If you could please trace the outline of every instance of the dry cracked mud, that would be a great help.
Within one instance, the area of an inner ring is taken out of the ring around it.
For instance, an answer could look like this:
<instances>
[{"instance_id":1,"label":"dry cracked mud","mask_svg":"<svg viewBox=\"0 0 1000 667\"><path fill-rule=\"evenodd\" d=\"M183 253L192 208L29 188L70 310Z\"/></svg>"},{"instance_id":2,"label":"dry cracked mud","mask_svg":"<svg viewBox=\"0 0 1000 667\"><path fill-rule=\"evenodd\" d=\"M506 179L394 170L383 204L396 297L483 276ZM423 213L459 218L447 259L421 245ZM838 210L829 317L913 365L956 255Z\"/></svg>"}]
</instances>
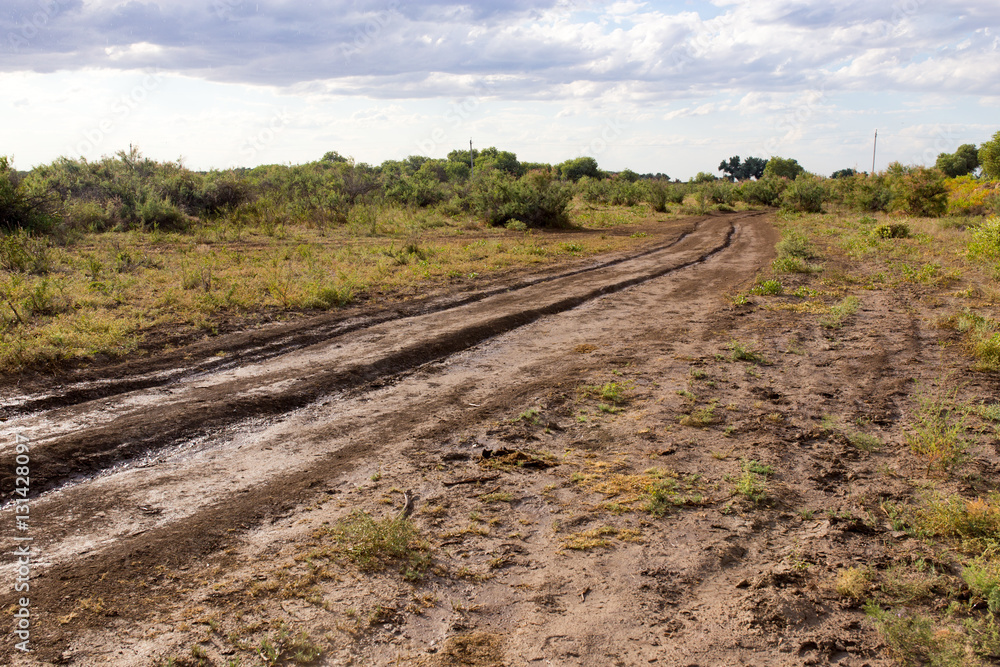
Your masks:
<instances>
[{"instance_id":1,"label":"dry cracked mud","mask_svg":"<svg viewBox=\"0 0 1000 667\"><path fill-rule=\"evenodd\" d=\"M892 453L913 380L933 378L949 356L903 292L872 291L850 325L833 334L798 312L734 306L727 296L748 286L773 257L778 236L765 213L737 213L659 224L656 243L639 254L593 260L476 293L447 295L416 308L381 310L235 334L212 342L226 357L179 352L61 381L57 386L3 389L0 467L15 468L14 434L31 440L30 534L33 538L31 655L22 655L7 641L0 648L3 664L144 665L374 664L453 665L891 665L859 607L833 592L831 581L838 568L883 560L894 531L856 520L859 505L900 492L897 479L879 468L907 466ZM406 524L414 530L404 554L366 566L341 538L348 522L363 516ZM822 426L827 415L868 420L890 446L880 453L862 452ZM15 558L7 548L2 558L2 605L13 610ZM0 521L14 522L10 483ZM760 485L759 494L733 491L739 481ZM757 357L735 359L733 341Z\"/></svg>"}]
</instances>

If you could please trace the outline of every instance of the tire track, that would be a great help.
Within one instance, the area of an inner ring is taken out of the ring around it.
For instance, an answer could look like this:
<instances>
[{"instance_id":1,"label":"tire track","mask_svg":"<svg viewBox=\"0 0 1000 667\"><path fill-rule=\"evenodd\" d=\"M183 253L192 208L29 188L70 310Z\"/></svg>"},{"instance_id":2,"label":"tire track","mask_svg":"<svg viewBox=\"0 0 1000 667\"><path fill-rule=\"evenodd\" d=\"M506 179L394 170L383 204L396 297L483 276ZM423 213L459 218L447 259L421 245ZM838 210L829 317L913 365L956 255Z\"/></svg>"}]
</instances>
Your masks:
<instances>
[{"instance_id":1,"label":"tire track","mask_svg":"<svg viewBox=\"0 0 1000 667\"><path fill-rule=\"evenodd\" d=\"M546 316L572 309L588 301L700 263L729 246L735 232L735 221L744 215L708 219L693 232L664 248L588 270L579 271L458 307L370 327L359 333L379 338L332 348L331 341L286 355L258 366L249 378L245 372L222 373L207 385L189 383L180 397L163 406L161 397L150 405L141 405L102 424L51 438L36 440L33 446L34 475L31 493L36 496L72 481L88 478L106 469L216 431L249 418L268 418L301 408L330 393L355 391L366 384L388 378L443 358ZM13 466L13 450L0 455L0 466ZM11 491L4 488L4 500L9 499ZM49 422L59 414L47 415Z\"/></svg>"}]
</instances>

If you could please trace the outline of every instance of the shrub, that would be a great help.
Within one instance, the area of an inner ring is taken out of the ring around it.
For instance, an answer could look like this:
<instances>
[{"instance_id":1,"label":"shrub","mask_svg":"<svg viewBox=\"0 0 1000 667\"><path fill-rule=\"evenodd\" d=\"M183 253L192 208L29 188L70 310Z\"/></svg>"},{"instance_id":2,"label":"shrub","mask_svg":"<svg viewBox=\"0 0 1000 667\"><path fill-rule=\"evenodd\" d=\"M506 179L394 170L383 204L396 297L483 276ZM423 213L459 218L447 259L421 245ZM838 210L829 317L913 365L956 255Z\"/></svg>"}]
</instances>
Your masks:
<instances>
[{"instance_id":1,"label":"shrub","mask_svg":"<svg viewBox=\"0 0 1000 667\"><path fill-rule=\"evenodd\" d=\"M992 216L968 231L969 239L967 247L967 256L973 260L985 260L994 261L1000 259L1000 216Z\"/></svg>"},{"instance_id":2,"label":"shrub","mask_svg":"<svg viewBox=\"0 0 1000 667\"><path fill-rule=\"evenodd\" d=\"M863 212L881 212L888 211L892 201L892 194L885 176L881 175L868 176L864 174L860 174L852 177L837 179L837 189L845 204L854 209Z\"/></svg>"},{"instance_id":3,"label":"shrub","mask_svg":"<svg viewBox=\"0 0 1000 667\"><path fill-rule=\"evenodd\" d=\"M771 177L753 181L744 181L737 189L737 197L746 203L753 205L777 206L780 201L782 194L788 185L788 181L781 178Z\"/></svg>"},{"instance_id":4,"label":"shrub","mask_svg":"<svg viewBox=\"0 0 1000 667\"><path fill-rule=\"evenodd\" d=\"M17 178L6 156L0 156L0 231L20 229L42 230L50 226L54 219L51 213L50 199L44 189L32 190L30 183Z\"/></svg>"},{"instance_id":5,"label":"shrub","mask_svg":"<svg viewBox=\"0 0 1000 667\"><path fill-rule=\"evenodd\" d=\"M991 140L983 143L980 148L978 155L979 162L984 174L993 179L1000 179L1000 130L993 135Z\"/></svg>"},{"instance_id":6,"label":"shrub","mask_svg":"<svg viewBox=\"0 0 1000 667\"><path fill-rule=\"evenodd\" d=\"M811 213L822 213L823 204L828 197L828 192L823 180L817 177L801 174L789 186L784 192L781 198L782 208Z\"/></svg>"},{"instance_id":7,"label":"shrub","mask_svg":"<svg viewBox=\"0 0 1000 667\"><path fill-rule=\"evenodd\" d=\"M790 180L794 180L799 176L805 173L805 169L794 159L777 157L771 157L765 166L763 174L765 178L769 176L786 178Z\"/></svg>"},{"instance_id":8,"label":"shrub","mask_svg":"<svg viewBox=\"0 0 1000 667\"><path fill-rule=\"evenodd\" d=\"M872 236L883 239L900 238L908 238L910 235L910 229L908 224L904 223L889 223L875 226L871 230Z\"/></svg>"},{"instance_id":9,"label":"shrub","mask_svg":"<svg viewBox=\"0 0 1000 667\"><path fill-rule=\"evenodd\" d=\"M902 211L914 216L929 217L938 217L946 212L947 206L948 192L946 187L944 174L936 169L929 169L921 166L907 167L895 163L889 167L889 178L893 209Z\"/></svg>"},{"instance_id":10,"label":"shrub","mask_svg":"<svg viewBox=\"0 0 1000 667\"><path fill-rule=\"evenodd\" d=\"M732 206L736 200L736 186L728 181L717 180L701 184L699 190L699 194L704 196L705 199L717 205L721 204L728 206Z\"/></svg>"},{"instance_id":11,"label":"shrub","mask_svg":"<svg viewBox=\"0 0 1000 667\"><path fill-rule=\"evenodd\" d=\"M529 227L564 226L568 224L568 207L572 197L570 188L554 180L549 172L533 171L518 179L502 171L491 171L474 176L470 197L472 210L490 226L503 226L514 220L519 220Z\"/></svg>"},{"instance_id":12,"label":"shrub","mask_svg":"<svg viewBox=\"0 0 1000 667\"><path fill-rule=\"evenodd\" d=\"M810 259L814 257L815 253L812 245L807 238L800 232L792 230L785 233L781 241L776 244L776 250L779 257L792 257L802 259Z\"/></svg>"},{"instance_id":13,"label":"shrub","mask_svg":"<svg viewBox=\"0 0 1000 667\"><path fill-rule=\"evenodd\" d=\"M947 211L949 215L959 215L970 216L983 215L991 211L1000 212L1000 188L998 184L980 180L968 175L947 179L944 184L948 192L948 198Z\"/></svg>"}]
</instances>

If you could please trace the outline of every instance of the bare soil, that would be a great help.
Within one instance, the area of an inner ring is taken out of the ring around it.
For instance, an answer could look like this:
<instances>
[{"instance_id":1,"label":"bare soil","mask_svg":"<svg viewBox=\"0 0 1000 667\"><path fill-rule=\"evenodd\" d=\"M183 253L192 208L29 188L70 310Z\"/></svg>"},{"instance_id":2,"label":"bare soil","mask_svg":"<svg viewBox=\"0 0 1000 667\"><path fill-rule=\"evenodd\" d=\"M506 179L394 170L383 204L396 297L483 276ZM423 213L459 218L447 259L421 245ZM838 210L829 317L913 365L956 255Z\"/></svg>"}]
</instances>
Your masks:
<instances>
[{"instance_id":1,"label":"bare soil","mask_svg":"<svg viewBox=\"0 0 1000 667\"><path fill-rule=\"evenodd\" d=\"M375 664L452 665L891 665L859 605L833 591L834 574L850 565L883 563L902 537L889 524L858 519L881 501L909 491L900 476L921 474L905 454L901 427L916 380L928 381L961 364L922 314L923 305L907 290L867 291L860 311L834 332L804 313L735 305L727 297L748 286L773 257L778 235L764 213L738 213L657 224L648 250L514 277L479 292L455 291L417 302L238 332L152 358L3 389L0 470L14 470L14 432L31 438L30 534L33 538L31 655L23 656L6 637L0 647L2 664L145 665ZM408 517L418 532L410 559L362 570L336 538L335 527L359 510L375 518ZM830 416L870 425L886 446L863 452L825 425ZM733 490L751 461L770 468L757 500ZM651 507L636 485L666 478L679 490L663 508ZM0 604L13 611L16 556L3 553ZM984 476L996 475L996 452L985 452L975 464ZM733 360L732 341L758 353L758 363ZM987 395L997 390L991 376L970 378ZM13 526L15 510L8 502L0 520ZM622 398L599 395L610 385ZM4 500L13 497L5 471Z\"/></svg>"}]
</instances>

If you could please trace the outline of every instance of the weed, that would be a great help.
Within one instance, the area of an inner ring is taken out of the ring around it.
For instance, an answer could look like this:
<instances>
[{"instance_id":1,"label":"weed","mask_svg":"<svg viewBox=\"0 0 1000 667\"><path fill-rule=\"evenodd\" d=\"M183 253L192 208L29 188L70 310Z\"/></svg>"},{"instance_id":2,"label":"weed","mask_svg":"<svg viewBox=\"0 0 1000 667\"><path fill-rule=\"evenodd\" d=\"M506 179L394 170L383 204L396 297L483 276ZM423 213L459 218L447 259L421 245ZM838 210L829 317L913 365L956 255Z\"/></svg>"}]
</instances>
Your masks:
<instances>
[{"instance_id":1,"label":"weed","mask_svg":"<svg viewBox=\"0 0 1000 667\"><path fill-rule=\"evenodd\" d=\"M734 340L729 343L729 349L731 353L730 357L732 361L744 361L755 364L762 365L768 365L769 362L756 350L750 346L742 344L738 341Z\"/></svg>"},{"instance_id":2,"label":"weed","mask_svg":"<svg viewBox=\"0 0 1000 667\"><path fill-rule=\"evenodd\" d=\"M680 418L679 423L684 426L704 428L720 421L714 412L718 402L713 401L710 405L706 406Z\"/></svg>"},{"instance_id":3,"label":"weed","mask_svg":"<svg viewBox=\"0 0 1000 667\"><path fill-rule=\"evenodd\" d=\"M861 303L857 297L851 296L847 296L842 300L829 308L828 314L820 320L820 324L825 328L834 329L839 328L847 318L854 314L859 310Z\"/></svg>"},{"instance_id":4,"label":"weed","mask_svg":"<svg viewBox=\"0 0 1000 667\"><path fill-rule=\"evenodd\" d=\"M521 413L515 418L510 421L514 423L522 421L535 425L540 424L539 415L541 411L539 407L533 407Z\"/></svg>"},{"instance_id":5,"label":"weed","mask_svg":"<svg viewBox=\"0 0 1000 667\"><path fill-rule=\"evenodd\" d=\"M580 550L587 550L595 548L601 548L609 546L608 536L614 536L618 535L618 530L610 526L604 526L571 534L563 539L563 545L565 549Z\"/></svg>"},{"instance_id":6,"label":"weed","mask_svg":"<svg viewBox=\"0 0 1000 667\"><path fill-rule=\"evenodd\" d=\"M1000 559L980 557L964 567L961 576L968 586L972 594L987 604L988 609L991 614L1000 613Z\"/></svg>"},{"instance_id":7,"label":"weed","mask_svg":"<svg viewBox=\"0 0 1000 667\"><path fill-rule=\"evenodd\" d=\"M913 454L926 462L928 472L936 468L947 472L965 460L965 454L969 443L965 436L966 431L967 411L957 409L955 401L957 389L941 395L918 395L916 399L920 405L914 426L906 439Z\"/></svg>"},{"instance_id":8,"label":"weed","mask_svg":"<svg viewBox=\"0 0 1000 667\"><path fill-rule=\"evenodd\" d=\"M417 530L409 519L404 517L387 517L380 520L373 519L367 512L355 511L348 517L338 522L326 531L333 536L340 545L341 553L364 570L378 570L395 561L403 562L408 568L420 571L427 565L427 558L423 555L424 546L419 543Z\"/></svg>"},{"instance_id":9,"label":"weed","mask_svg":"<svg viewBox=\"0 0 1000 667\"><path fill-rule=\"evenodd\" d=\"M750 291L751 294L766 296L782 294L783 286L780 281L772 279L766 279L757 283Z\"/></svg>"},{"instance_id":10,"label":"weed","mask_svg":"<svg viewBox=\"0 0 1000 667\"><path fill-rule=\"evenodd\" d=\"M879 450L883 443L879 437L865 433L852 431L844 434L850 444L862 451L869 452L874 452Z\"/></svg>"},{"instance_id":11,"label":"weed","mask_svg":"<svg viewBox=\"0 0 1000 667\"><path fill-rule=\"evenodd\" d=\"M623 404L627 401L629 393L633 387L633 383L629 382L622 382L613 381L600 385L586 385L580 388L580 393L582 397L596 398L610 403L614 406L619 406Z\"/></svg>"},{"instance_id":12,"label":"weed","mask_svg":"<svg viewBox=\"0 0 1000 667\"><path fill-rule=\"evenodd\" d=\"M774 470L772 466L761 463L755 460L744 460L741 463L741 467L744 471L748 471L755 474L767 476L773 474Z\"/></svg>"},{"instance_id":13,"label":"weed","mask_svg":"<svg viewBox=\"0 0 1000 667\"><path fill-rule=\"evenodd\" d=\"M873 604L865 605L865 612L874 619L876 626L889 649L903 665L933 665L943 667L956 667L978 664L970 661L970 656L963 635L953 628L944 627L933 619L925 615L901 610L897 612L888 612Z\"/></svg>"},{"instance_id":14,"label":"weed","mask_svg":"<svg viewBox=\"0 0 1000 667\"><path fill-rule=\"evenodd\" d=\"M742 496L756 504L763 502L767 497L766 481L751 471L746 470L735 480L733 492Z\"/></svg>"},{"instance_id":15,"label":"weed","mask_svg":"<svg viewBox=\"0 0 1000 667\"><path fill-rule=\"evenodd\" d=\"M950 538L958 540L965 551L981 553L987 546L1000 540L1000 493L993 492L984 498L967 499L957 495L946 496L936 495L926 498L922 506L913 512L912 521L916 532L921 536Z\"/></svg>"}]
</instances>

